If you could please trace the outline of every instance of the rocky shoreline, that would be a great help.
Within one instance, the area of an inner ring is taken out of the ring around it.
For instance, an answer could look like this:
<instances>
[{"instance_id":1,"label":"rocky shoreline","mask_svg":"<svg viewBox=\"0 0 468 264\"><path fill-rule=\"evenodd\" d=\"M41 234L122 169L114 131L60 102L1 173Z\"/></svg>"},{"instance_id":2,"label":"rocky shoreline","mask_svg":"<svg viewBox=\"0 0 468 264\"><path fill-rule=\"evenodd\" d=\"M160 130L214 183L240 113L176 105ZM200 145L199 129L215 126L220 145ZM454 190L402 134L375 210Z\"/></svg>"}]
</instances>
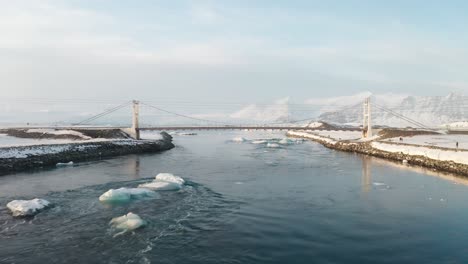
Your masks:
<instances>
[{"instance_id":1,"label":"rocky shoreline","mask_svg":"<svg viewBox=\"0 0 468 264\"><path fill-rule=\"evenodd\" d=\"M306 136L300 133L294 132L289 132L286 134L290 137L303 138L311 140L321 144L328 148L346 152L350 152L368 155L411 165L420 166L432 169L433 170L441 171L451 173L468 177L468 165L454 162L452 161L444 161L427 158L428 157L417 155L410 155L402 153L389 152L373 148L370 142L358 142L334 141L327 138L315 135Z\"/></svg>"},{"instance_id":2,"label":"rocky shoreline","mask_svg":"<svg viewBox=\"0 0 468 264\"><path fill-rule=\"evenodd\" d=\"M71 161L75 162L97 160L121 155L151 153L160 152L174 148L171 136L165 132L161 132L162 139L158 140L136 140L124 139L104 141L97 141L73 143L64 144L42 145L25 146L2 148L0 150L0 175L27 170L39 168L53 167L60 163L67 163Z\"/></svg>"}]
</instances>

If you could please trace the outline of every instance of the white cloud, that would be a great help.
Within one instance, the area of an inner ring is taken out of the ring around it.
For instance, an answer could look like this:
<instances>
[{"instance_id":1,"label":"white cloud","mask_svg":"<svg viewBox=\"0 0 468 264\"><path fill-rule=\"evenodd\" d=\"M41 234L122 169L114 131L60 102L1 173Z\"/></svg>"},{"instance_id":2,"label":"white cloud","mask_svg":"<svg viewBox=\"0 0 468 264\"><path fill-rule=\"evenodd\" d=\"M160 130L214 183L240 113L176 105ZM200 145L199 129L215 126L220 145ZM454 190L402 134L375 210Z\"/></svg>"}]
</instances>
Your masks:
<instances>
[{"instance_id":1,"label":"white cloud","mask_svg":"<svg viewBox=\"0 0 468 264\"><path fill-rule=\"evenodd\" d=\"M289 107L288 105L289 101L289 97L287 97L282 99L278 100L273 104L269 105L262 105L252 104L243 108L240 110L230 115L230 118L244 120L250 120L263 122L276 121L283 121L287 119L289 114Z\"/></svg>"}]
</instances>

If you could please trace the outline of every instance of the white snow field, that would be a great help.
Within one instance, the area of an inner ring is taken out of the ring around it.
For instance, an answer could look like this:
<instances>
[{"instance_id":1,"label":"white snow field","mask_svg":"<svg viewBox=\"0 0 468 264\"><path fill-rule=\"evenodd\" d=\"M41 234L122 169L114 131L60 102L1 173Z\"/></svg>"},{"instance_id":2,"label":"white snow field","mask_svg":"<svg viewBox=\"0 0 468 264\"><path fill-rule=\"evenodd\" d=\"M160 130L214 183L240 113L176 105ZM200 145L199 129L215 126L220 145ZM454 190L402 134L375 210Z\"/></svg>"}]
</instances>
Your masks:
<instances>
[{"instance_id":1,"label":"white snow field","mask_svg":"<svg viewBox=\"0 0 468 264\"><path fill-rule=\"evenodd\" d=\"M409 155L417 155L424 156L431 159L445 161L452 161L457 163L466 164L468 165L468 151L456 151L437 149L421 146L411 146L400 144L396 144L377 142L372 142L371 144L373 148L378 149L384 151L396 153L401 153Z\"/></svg>"},{"instance_id":2,"label":"white snow field","mask_svg":"<svg viewBox=\"0 0 468 264\"><path fill-rule=\"evenodd\" d=\"M36 145L57 144L63 144L75 142L79 142L78 140L62 139L43 139L23 138L19 138L11 136L9 136L6 134L0 134L0 147L12 147L21 146Z\"/></svg>"},{"instance_id":3,"label":"white snow field","mask_svg":"<svg viewBox=\"0 0 468 264\"><path fill-rule=\"evenodd\" d=\"M117 230L122 231L120 232L115 234L114 237L121 235L127 232L135 230L146 225L146 222L142 219L136 214L130 212L126 215L114 218L109 222L109 225L113 228Z\"/></svg>"},{"instance_id":4,"label":"white snow field","mask_svg":"<svg viewBox=\"0 0 468 264\"><path fill-rule=\"evenodd\" d=\"M137 187L142 188L146 188L152 190L164 191L177 190L181 189L183 185L185 182L185 180L178 176L168 173L159 173L152 182L141 184Z\"/></svg>"},{"instance_id":5,"label":"white snow field","mask_svg":"<svg viewBox=\"0 0 468 264\"><path fill-rule=\"evenodd\" d=\"M28 200L14 200L10 202L7 204L7 208L12 212L13 216L31 216L36 214L50 205L51 204L47 200L35 198L36 199Z\"/></svg>"},{"instance_id":6,"label":"white snow field","mask_svg":"<svg viewBox=\"0 0 468 264\"><path fill-rule=\"evenodd\" d=\"M44 145L40 144L8 146L9 147L0 146L0 158L27 158L31 156L43 155L48 154L55 154L63 152L70 150L77 150L82 151L87 149L91 149L99 147L99 145L89 144L85 144L81 145L81 143L104 142L108 142L112 144L119 145L132 145L145 144L144 140L137 141L132 139L91 139L93 140L81 141L69 141L65 143L58 144L48 145Z\"/></svg>"},{"instance_id":7,"label":"white snow field","mask_svg":"<svg viewBox=\"0 0 468 264\"><path fill-rule=\"evenodd\" d=\"M147 197L153 197L157 194L152 191L148 189L142 188L128 188L122 187L124 188L115 189L111 189L106 192L99 197L100 202L127 202L133 199L137 199Z\"/></svg>"},{"instance_id":8,"label":"white snow field","mask_svg":"<svg viewBox=\"0 0 468 264\"><path fill-rule=\"evenodd\" d=\"M312 132L310 132L316 134L323 137L328 137L337 140L357 140L361 138L362 136L362 132L360 131L339 131L341 130L335 131L330 131L321 130Z\"/></svg>"},{"instance_id":9,"label":"white snow field","mask_svg":"<svg viewBox=\"0 0 468 264\"><path fill-rule=\"evenodd\" d=\"M397 142L411 144L426 146L431 146L447 148L456 148L456 142L460 143L459 144L459 149L468 149L468 135L456 134L445 134L441 135L421 135L410 137L403 137L403 141L399 141L399 138L392 138L384 140L386 142Z\"/></svg>"}]
</instances>

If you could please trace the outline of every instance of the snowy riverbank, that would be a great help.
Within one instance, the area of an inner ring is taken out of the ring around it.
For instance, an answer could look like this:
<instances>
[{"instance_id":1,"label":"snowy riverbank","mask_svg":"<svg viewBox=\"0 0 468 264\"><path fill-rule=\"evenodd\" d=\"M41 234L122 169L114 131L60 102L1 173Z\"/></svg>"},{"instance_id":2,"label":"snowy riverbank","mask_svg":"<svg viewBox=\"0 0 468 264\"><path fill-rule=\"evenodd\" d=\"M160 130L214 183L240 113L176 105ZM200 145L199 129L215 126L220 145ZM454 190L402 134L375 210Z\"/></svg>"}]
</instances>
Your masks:
<instances>
[{"instance_id":1,"label":"snowy riverbank","mask_svg":"<svg viewBox=\"0 0 468 264\"><path fill-rule=\"evenodd\" d=\"M314 133L309 132L289 131L287 135L293 137L297 137L309 139L322 144L327 147L343 151L365 154L383 158L402 162L406 164L422 166L437 170L468 176L468 150L462 149L453 149L424 145L420 145L387 141L378 141L377 136L373 141L351 140L340 140L335 138L327 137ZM343 138L347 132L343 132ZM404 141L407 141L405 137Z\"/></svg>"},{"instance_id":2,"label":"snowy riverbank","mask_svg":"<svg viewBox=\"0 0 468 264\"><path fill-rule=\"evenodd\" d=\"M167 150L173 148L172 137L168 134L162 131L161 139L151 140L136 140L126 139L104 140L96 140L82 141L71 143L56 144L0 147L0 175L23 170L44 167L56 166L57 164L97 159L121 155L157 152Z\"/></svg>"}]
</instances>

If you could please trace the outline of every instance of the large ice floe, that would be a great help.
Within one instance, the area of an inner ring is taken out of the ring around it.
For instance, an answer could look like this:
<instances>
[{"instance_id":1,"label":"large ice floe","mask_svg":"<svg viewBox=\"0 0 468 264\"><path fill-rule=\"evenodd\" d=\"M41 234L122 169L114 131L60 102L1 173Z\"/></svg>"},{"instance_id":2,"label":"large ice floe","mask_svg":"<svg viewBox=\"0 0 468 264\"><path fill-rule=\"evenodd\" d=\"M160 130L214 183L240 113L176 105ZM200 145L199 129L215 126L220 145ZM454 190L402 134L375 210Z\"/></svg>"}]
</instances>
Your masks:
<instances>
[{"instance_id":1,"label":"large ice floe","mask_svg":"<svg viewBox=\"0 0 468 264\"><path fill-rule=\"evenodd\" d=\"M185 182L185 180L178 176L174 175L170 173L159 173L152 182L141 184L137 187L142 188L147 188L153 190L165 191L174 190L178 190L182 188L182 186Z\"/></svg>"},{"instance_id":2,"label":"large ice floe","mask_svg":"<svg viewBox=\"0 0 468 264\"><path fill-rule=\"evenodd\" d=\"M50 202L46 200L42 199L34 198L36 199L28 200L14 200L10 202L7 204L7 208L12 212L13 216L32 216L36 214L42 210L50 206Z\"/></svg>"},{"instance_id":3,"label":"large ice floe","mask_svg":"<svg viewBox=\"0 0 468 264\"><path fill-rule=\"evenodd\" d=\"M118 217L112 219L109 223L113 229L120 231L114 235L114 237L118 236L130 231L137 229L146 225L146 222L142 219L136 214L130 212L126 215L125 215Z\"/></svg>"},{"instance_id":4,"label":"large ice floe","mask_svg":"<svg viewBox=\"0 0 468 264\"><path fill-rule=\"evenodd\" d=\"M122 187L124 188L115 189L111 189L106 192L99 197L100 202L117 202L115 203L122 202L127 202L133 199L145 198L150 197L155 197L156 193L148 189L144 188L128 188Z\"/></svg>"}]
</instances>

